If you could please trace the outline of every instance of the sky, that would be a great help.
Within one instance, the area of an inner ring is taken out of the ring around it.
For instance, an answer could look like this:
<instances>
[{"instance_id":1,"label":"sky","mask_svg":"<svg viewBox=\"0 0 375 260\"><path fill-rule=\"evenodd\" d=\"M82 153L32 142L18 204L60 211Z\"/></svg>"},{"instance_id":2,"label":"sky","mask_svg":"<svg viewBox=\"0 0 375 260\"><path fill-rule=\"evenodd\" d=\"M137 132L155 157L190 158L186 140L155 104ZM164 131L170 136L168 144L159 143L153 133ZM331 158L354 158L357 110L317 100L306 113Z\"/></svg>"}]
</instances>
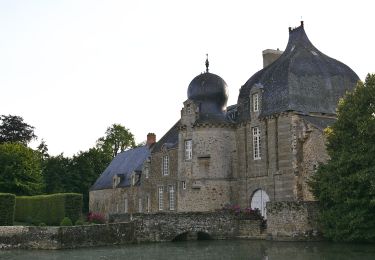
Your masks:
<instances>
[{"instance_id":1,"label":"sky","mask_svg":"<svg viewBox=\"0 0 375 260\"><path fill-rule=\"evenodd\" d=\"M0 114L22 116L25 122L35 127L35 132L39 139L30 144L35 147L44 139L51 155L63 154L71 156L94 146L98 138L105 135L106 128L115 123L123 125L133 133L137 143L144 141L148 132L154 132L159 140L180 117L180 111L187 96L187 87L192 79L205 70L204 63L208 52L211 72L220 76L226 81L229 91L228 106L236 103L240 87L255 73L262 68L262 49L285 49L288 39L288 27L298 27L302 18L308 38L320 51L350 66L363 81L368 73L375 73L375 63L374 4L370 1L320 1L290 1L190 0L186 1L174 0L108 0L104 1L94 0L0 0Z\"/></svg>"}]
</instances>

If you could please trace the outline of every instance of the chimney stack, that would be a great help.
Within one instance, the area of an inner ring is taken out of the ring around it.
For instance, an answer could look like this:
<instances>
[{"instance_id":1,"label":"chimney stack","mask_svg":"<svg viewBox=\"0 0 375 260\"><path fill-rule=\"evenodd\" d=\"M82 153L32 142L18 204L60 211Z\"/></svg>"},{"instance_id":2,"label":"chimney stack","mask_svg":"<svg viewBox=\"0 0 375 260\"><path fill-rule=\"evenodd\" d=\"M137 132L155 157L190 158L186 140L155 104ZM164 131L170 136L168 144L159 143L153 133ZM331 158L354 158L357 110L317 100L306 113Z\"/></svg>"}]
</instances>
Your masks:
<instances>
[{"instance_id":1,"label":"chimney stack","mask_svg":"<svg viewBox=\"0 0 375 260\"><path fill-rule=\"evenodd\" d=\"M149 147L155 143L156 143L156 135L153 133L148 133L147 136L147 140L146 145Z\"/></svg>"},{"instance_id":2,"label":"chimney stack","mask_svg":"<svg viewBox=\"0 0 375 260\"><path fill-rule=\"evenodd\" d=\"M275 50L271 49L267 49L262 52L263 56L263 67L266 67L272 63L276 60L282 55L283 51L278 50L280 49Z\"/></svg>"}]
</instances>

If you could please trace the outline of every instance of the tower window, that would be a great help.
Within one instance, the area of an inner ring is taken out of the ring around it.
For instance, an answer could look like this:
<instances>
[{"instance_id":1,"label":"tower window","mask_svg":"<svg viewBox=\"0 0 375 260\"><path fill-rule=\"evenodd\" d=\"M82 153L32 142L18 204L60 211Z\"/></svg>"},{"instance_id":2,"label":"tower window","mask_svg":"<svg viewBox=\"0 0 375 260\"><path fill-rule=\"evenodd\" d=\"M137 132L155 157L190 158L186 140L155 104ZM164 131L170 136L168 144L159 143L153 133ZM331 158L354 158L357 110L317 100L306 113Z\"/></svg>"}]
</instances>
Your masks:
<instances>
[{"instance_id":1,"label":"tower window","mask_svg":"<svg viewBox=\"0 0 375 260\"><path fill-rule=\"evenodd\" d=\"M163 187L159 187L158 190L158 201L159 211L162 211L163 209Z\"/></svg>"},{"instance_id":2,"label":"tower window","mask_svg":"<svg viewBox=\"0 0 375 260\"><path fill-rule=\"evenodd\" d=\"M169 208L170 210L174 210L175 208L175 193L174 186L169 186Z\"/></svg>"},{"instance_id":3,"label":"tower window","mask_svg":"<svg viewBox=\"0 0 375 260\"><path fill-rule=\"evenodd\" d=\"M166 155L164 156L163 157L163 176L167 176L169 173L169 157L170 156Z\"/></svg>"},{"instance_id":4,"label":"tower window","mask_svg":"<svg viewBox=\"0 0 375 260\"><path fill-rule=\"evenodd\" d=\"M252 95L252 99L253 109L254 112L258 112L259 110L259 97L258 93L256 93Z\"/></svg>"},{"instance_id":5,"label":"tower window","mask_svg":"<svg viewBox=\"0 0 375 260\"><path fill-rule=\"evenodd\" d=\"M261 159L261 144L260 135L260 131L259 127L254 127L253 129L252 127L253 137L253 156L254 160L258 160Z\"/></svg>"},{"instance_id":6,"label":"tower window","mask_svg":"<svg viewBox=\"0 0 375 260\"><path fill-rule=\"evenodd\" d=\"M185 160L191 160L192 158L192 140L186 140L185 143Z\"/></svg>"}]
</instances>

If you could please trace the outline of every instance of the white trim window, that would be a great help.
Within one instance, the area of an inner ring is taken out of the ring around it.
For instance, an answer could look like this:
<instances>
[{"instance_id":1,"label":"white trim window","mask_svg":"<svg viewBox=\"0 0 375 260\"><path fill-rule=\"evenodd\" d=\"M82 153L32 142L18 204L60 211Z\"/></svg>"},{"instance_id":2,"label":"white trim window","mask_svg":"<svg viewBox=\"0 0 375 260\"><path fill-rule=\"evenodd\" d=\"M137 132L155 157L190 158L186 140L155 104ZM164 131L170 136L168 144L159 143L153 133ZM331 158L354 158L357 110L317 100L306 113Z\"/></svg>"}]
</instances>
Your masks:
<instances>
[{"instance_id":1,"label":"white trim window","mask_svg":"<svg viewBox=\"0 0 375 260\"><path fill-rule=\"evenodd\" d=\"M253 112L258 112L259 110L259 94L257 93L253 94L252 96Z\"/></svg>"},{"instance_id":2,"label":"white trim window","mask_svg":"<svg viewBox=\"0 0 375 260\"><path fill-rule=\"evenodd\" d=\"M165 176L169 175L169 157L170 156L166 155L164 156L163 157L163 176Z\"/></svg>"},{"instance_id":3,"label":"white trim window","mask_svg":"<svg viewBox=\"0 0 375 260\"><path fill-rule=\"evenodd\" d=\"M124 203L124 213L128 213L128 200L129 199L125 198Z\"/></svg>"},{"instance_id":4,"label":"white trim window","mask_svg":"<svg viewBox=\"0 0 375 260\"><path fill-rule=\"evenodd\" d=\"M142 204L142 198L139 198L138 201L138 212L141 213L142 211L142 207L143 209Z\"/></svg>"},{"instance_id":5,"label":"white trim window","mask_svg":"<svg viewBox=\"0 0 375 260\"><path fill-rule=\"evenodd\" d=\"M147 165L144 169L145 173L145 178L148 179L149 177L149 168Z\"/></svg>"},{"instance_id":6,"label":"white trim window","mask_svg":"<svg viewBox=\"0 0 375 260\"><path fill-rule=\"evenodd\" d=\"M254 160L258 160L261 159L261 136L259 127L254 127L253 129L252 127L253 137L253 156Z\"/></svg>"},{"instance_id":7,"label":"white trim window","mask_svg":"<svg viewBox=\"0 0 375 260\"><path fill-rule=\"evenodd\" d=\"M169 186L169 208L170 210L174 210L175 208L175 191L174 186Z\"/></svg>"},{"instance_id":8,"label":"white trim window","mask_svg":"<svg viewBox=\"0 0 375 260\"><path fill-rule=\"evenodd\" d=\"M147 207L147 212L149 213L151 209L150 197L148 196L146 197Z\"/></svg>"},{"instance_id":9,"label":"white trim window","mask_svg":"<svg viewBox=\"0 0 375 260\"><path fill-rule=\"evenodd\" d=\"M191 160L192 158L192 140L185 140L185 160Z\"/></svg>"},{"instance_id":10,"label":"white trim window","mask_svg":"<svg viewBox=\"0 0 375 260\"><path fill-rule=\"evenodd\" d=\"M162 186L158 188L158 203L159 211L162 211L163 209L163 194L164 190Z\"/></svg>"}]
</instances>

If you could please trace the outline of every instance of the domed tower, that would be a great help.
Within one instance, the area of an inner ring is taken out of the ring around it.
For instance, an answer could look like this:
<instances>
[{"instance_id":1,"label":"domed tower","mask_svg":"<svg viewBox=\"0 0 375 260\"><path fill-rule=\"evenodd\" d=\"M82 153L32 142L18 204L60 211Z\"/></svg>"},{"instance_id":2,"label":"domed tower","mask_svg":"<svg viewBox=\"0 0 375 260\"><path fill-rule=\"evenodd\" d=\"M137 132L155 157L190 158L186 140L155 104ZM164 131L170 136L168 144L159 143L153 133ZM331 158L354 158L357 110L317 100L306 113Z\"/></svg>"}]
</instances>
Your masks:
<instances>
[{"instance_id":1,"label":"domed tower","mask_svg":"<svg viewBox=\"0 0 375 260\"><path fill-rule=\"evenodd\" d=\"M264 210L265 204L264 198L271 201L296 200L312 200L313 198L309 191L307 181L315 171L318 164L327 160L323 130L335 121L337 103L347 90L352 90L359 79L355 72L341 62L327 56L320 51L311 43L306 34L302 21L300 26L295 29L289 28L289 40L285 50L277 59L256 73L241 87L237 105L238 117L237 139L238 171L243 181L239 182L238 187L240 204L245 206L261 205Z\"/></svg>"},{"instance_id":2,"label":"domed tower","mask_svg":"<svg viewBox=\"0 0 375 260\"><path fill-rule=\"evenodd\" d=\"M208 59L206 61L206 72L199 75L194 78L189 85L187 93L188 99L184 102L184 106L181 112L181 116L179 134L178 179L180 186L178 199L179 211L211 211L222 208L225 204L230 203L230 181L233 175L233 157L235 149L235 126L231 121L226 118L226 105L228 98L228 87L224 80L219 76L209 72L208 68L209 64Z\"/></svg>"}]
</instances>

